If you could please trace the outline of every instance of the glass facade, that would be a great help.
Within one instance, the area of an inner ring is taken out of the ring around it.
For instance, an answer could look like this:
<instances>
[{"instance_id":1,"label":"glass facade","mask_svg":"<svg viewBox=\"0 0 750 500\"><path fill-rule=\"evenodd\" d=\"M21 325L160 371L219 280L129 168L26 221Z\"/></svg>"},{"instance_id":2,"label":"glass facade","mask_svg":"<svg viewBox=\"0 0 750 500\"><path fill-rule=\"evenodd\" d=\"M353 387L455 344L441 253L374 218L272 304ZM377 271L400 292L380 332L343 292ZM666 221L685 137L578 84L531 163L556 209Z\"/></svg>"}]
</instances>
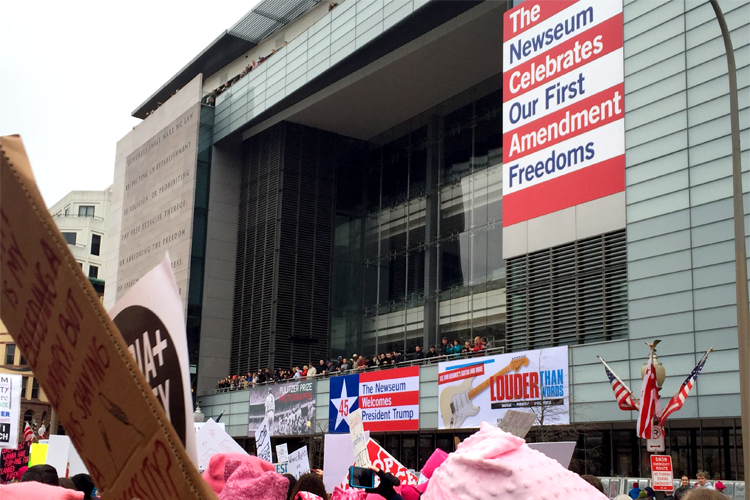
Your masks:
<instances>
[{"instance_id":1,"label":"glass facade","mask_svg":"<svg viewBox=\"0 0 750 500\"><path fill-rule=\"evenodd\" d=\"M478 336L501 339L504 331L504 290L505 266L502 256L502 140L500 116L502 97L500 90L484 85L431 110L363 145L346 149L350 157L338 163L331 340L331 355L351 355L354 351L369 354L396 349L412 353L414 346L442 336L464 342Z\"/></svg>"}]
</instances>

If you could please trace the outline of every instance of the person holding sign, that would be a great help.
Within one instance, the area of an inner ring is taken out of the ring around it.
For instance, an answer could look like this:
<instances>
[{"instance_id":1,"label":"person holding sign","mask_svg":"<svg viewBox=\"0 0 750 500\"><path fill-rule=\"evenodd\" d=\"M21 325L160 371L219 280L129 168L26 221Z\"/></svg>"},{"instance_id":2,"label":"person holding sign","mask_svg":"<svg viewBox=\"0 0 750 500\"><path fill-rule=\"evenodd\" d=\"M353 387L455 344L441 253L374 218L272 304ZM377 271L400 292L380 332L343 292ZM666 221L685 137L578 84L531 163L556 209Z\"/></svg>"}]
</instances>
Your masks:
<instances>
[{"instance_id":1,"label":"person holding sign","mask_svg":"<svg viewBox=\"0 0 750 500\"><path fill-rule=\"evenodd\" d=\"M402 496L395 491L394 487L399 486L401 481L395 476L376 467L369 467L377 474L380 479L380 484L374 488L369 488L365 490L368 494L376 494L380 495L387 500L404 500Z\"/></svg>"}]
</instances>

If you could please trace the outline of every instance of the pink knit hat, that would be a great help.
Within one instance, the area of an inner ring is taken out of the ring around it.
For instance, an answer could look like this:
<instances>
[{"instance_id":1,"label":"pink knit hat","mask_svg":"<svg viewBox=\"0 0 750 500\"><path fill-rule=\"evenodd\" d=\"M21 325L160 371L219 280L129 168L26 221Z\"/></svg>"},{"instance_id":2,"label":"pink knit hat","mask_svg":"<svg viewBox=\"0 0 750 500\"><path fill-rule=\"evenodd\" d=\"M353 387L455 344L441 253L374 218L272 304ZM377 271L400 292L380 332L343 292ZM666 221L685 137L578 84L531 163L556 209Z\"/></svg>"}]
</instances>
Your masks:
<instances>
[{"instance_id":1,"label":"pink knit hat","mask_svg":"<svg viewBox=\"0 0 750 500\"><path fill-rule=\"evenodd\" d=\"M367 494L364 489L356 488L343 489L338 486L336 486L333 491L330 500L366 500Z\"/></svg>"},{"instance_id":2,"label":"pink knit hat","mask_svg":"<svg viewBox=\"0 0 750 500\"><path fill-rule=\"evenodd\" d=\"M479 431L461 443L455 452L451 453L442 465L435 470L421 500L487 500L499 498L533 498L537 500L558 500L562 498L581 500L607 500L605 496L578 475L564 468L555 460L527 446L524 440L503 431L483 421Z\"/></svg>"},{"instance_id":3,"label":"pink knit hat","mask_svg":"<svg viewBox=\"0 0 750 500\"><path fill-rule=\"evenodd\" d=\"M433 472L445 461L448 456L448 453L441 449L437 447L428 459L423 468L421 473L428 478L432 477Z\"/></svg>"},{"instance_id":4,"label":"pink knit hat","mask_svg":"<svg viewBox=\"0 0 750 500\"><path fill-rule=\"evenodd\" d=\"M0 485L0 497L4 500L82 500L84 493L35 481L28 481L4 485Z\"/></svg>"},{"instance_id":5,"label":"pink knit hat","mask_svg":"<svg viewBox=\"0 0 750 500\"><path fill-rule=\"evenodd\" d=\"M273 471L265 471L257 467L254 461L245 461L231 474L219 496L219 500L287 500L289 480L283 476Z\"/></svg>"},{"instance_id":6,"label":"pink knit hat","mask_svg":"<svg viewBox=\"0 0 750 500\"><path fill-rule=\"evenodd\" d=\"M230 461L233 465L230 474L239 466L233 464L237 462L247 462L260 471L275 471L275 467L271 464L255 456L239 453L219 453L214 455L210 459L208 469L203 472L203 477L217 495L221 493L226 482L225 470L226 461Z\"/></svg>"},{"instance_id":7,"label":"pink knit hat","mask_svg":"<svg viewBox=\"0 0 750 500\"><path fill-rule=\"evenodd\" d=\"M419 485L402 485L401 488L401 493L400 493L404 500L419 500L421 495L423 494L429 483L424 483Z\"/></svg>"}]
</instances>

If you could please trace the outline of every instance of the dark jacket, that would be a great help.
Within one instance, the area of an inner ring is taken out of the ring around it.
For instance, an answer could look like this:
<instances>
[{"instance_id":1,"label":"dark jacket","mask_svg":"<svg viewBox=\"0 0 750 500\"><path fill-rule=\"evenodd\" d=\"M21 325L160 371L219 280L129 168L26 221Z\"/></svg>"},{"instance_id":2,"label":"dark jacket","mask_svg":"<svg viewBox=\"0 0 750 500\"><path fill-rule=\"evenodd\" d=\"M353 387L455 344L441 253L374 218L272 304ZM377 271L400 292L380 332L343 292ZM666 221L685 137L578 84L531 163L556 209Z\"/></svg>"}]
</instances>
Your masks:
<instances>
[{"instance_id":1,"label":"dark jacket","mask_svg":"<svg viewBox=\"0 0 750 500\"><path fill-rule=\"evenodd\" d=\"M380 479L380 483L376 488L366 489L365 491L370 494L378 494L387 500L403 500L402 496L395 492L394 487L400 485L400 480L393 475L382 470L378 470L377 474Z\"/></svg>"}]
</instances>

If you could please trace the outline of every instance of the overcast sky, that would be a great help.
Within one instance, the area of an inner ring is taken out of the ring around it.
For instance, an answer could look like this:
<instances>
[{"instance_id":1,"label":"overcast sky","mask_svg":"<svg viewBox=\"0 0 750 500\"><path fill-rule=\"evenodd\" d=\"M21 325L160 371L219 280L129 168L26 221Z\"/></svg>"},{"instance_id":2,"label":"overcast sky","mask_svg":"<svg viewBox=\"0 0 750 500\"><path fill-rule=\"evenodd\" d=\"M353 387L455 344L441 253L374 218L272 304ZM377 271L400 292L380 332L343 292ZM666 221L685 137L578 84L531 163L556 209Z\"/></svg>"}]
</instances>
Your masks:
<instances>
[{"instance_id":1,"label":"overcast sky","mask_svg":"<svg viewBox=\"0 0 750 500\"><path fill-rule=\"evenodd\" d=\"M76 1L66 2L44 0L40 2L4 2L0 25L0 135L21 134L42 194L49 207L72 190L102 190L112 184L116 142L141 121L130 116L131 112L212 41L254 7L260 0L212 2L198 2L194 0L131 0L127 2Z\"/></svg>"}]
</instances>

